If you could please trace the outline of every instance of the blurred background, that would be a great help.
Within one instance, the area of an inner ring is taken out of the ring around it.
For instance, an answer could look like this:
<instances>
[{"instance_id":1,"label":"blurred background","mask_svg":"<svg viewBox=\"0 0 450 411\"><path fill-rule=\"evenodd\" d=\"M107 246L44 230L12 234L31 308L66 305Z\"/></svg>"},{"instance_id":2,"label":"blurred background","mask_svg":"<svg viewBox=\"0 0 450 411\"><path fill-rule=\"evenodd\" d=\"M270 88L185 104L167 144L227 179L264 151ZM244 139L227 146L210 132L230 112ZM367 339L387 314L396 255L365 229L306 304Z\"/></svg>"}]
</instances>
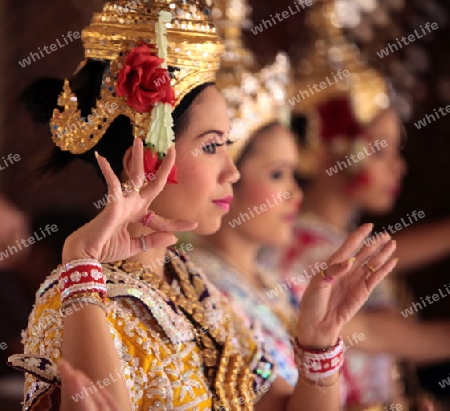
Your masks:
<instances>
[{"instance_id":1,"label":"blurred background","mask_svg":"<svg viewBox=\"0 0 450 411\"><path fill-rule=\"evenodd\" d=\"M0 411L20 410L21 386L14 383L14 377L21 378L5 366L7 355L21 351L20 332L26 325L37 288L46 275L59 263L62 244L67 235L92 217L97 210L93 203L103 196L103 188L95 172L82 162L75 162L55 178L37 178L34 171L46 157L53 144L45 127L34 124L18 101L21 91L31 80L43 76L64 78L71 75L84 56L80 40L75 40L27 65L19 64L33 52L60 39L62 45L69 31L78 33L89 22L92 12L102 7L100 0L19 0L0 0L0 48L2 52L0 86L0 194L0 238L0 252L13 243L7 238L22 238L48 224L56 224L59 229L56 233L0 262L0 302L1 312L0 343L5 342L8 348L0 351ZM368 62L390 77L398 94L397 107L404 121L408 136L404 152L409 167L400 198L393 213L381 220L369 215L363 219L374 221L380 226L396 223L413 210L424 210L428 222L450 215L450 192L448 188L450 143L450 116L444 117L419 130L413 124L435 110L450 103L450 26L450 2L446 0L337 0L347 38L357 45ZM314 40L303 27L307 9L255 35L249 30L246 36L247 45L257 54L260 63L269 63L280 49L293 57L300 58L305 45ZM431 295L450 278L450 258L416 272L404 279L417 301L420 296ZM443 389L437 383L450 375L450 364L421 368L418 375L421 385L443 400L450 398L450 387ZM403 35L407 36L425 22L438 22L439 29L410 45L382 59L375 53ZM287 0L251 0L253 24L258 24L272 14L286 10L294 2ZM450 299L444 298L418 313L422 318L450 318ZM10 154L19 154L21 160L5 168L5 159Z\"/></svg>"}]
</instances>

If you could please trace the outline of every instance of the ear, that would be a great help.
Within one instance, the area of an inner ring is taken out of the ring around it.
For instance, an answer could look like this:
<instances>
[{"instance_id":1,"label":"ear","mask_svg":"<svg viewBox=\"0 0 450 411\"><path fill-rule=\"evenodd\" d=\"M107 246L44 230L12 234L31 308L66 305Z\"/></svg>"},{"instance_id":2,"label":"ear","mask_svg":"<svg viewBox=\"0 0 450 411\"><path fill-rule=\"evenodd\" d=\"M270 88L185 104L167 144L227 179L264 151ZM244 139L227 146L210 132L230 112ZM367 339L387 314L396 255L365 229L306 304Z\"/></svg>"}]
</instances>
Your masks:
<instances>
[{"instance_id":1,"label":"ear","mask_svg":"<svg viewBox=\"0 0 450 411\"><path fill-rule=\"evenodd\" d=\"M122 167L123 165L123 176L125 181L127 181L130 179L131 171L132 148L132 146L131 145L126 151L122 161L123 162Z\"/></svg>"}]
</instances>

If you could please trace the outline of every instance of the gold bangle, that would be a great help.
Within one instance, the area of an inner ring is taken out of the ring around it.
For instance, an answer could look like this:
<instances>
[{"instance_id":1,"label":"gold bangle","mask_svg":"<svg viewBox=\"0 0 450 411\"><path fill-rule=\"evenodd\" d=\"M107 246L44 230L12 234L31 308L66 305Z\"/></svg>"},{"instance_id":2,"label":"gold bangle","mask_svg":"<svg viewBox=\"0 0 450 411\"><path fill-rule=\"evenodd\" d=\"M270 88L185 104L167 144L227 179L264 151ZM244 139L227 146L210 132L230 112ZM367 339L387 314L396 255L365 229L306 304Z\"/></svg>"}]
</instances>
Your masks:
<instances>
[{"instance_id":1,"label":"gold bangle","mask_svg":"<svg viewBox=\"0 0 450 411\"><path fill-rule=\"evenodd\" d=\"M72 295L66 300L61 304L61 311L64 317L66 315L66 311L71 305L75 311L79 311L83 306L84 304L89 305L96 305L103 309L103 310L107 315L107 310L105 302L106 300L99 295L98 293L94 292L80 292ZM75 305L76 303L80 304L78 310Z\"/></svg>"}]
</instances>

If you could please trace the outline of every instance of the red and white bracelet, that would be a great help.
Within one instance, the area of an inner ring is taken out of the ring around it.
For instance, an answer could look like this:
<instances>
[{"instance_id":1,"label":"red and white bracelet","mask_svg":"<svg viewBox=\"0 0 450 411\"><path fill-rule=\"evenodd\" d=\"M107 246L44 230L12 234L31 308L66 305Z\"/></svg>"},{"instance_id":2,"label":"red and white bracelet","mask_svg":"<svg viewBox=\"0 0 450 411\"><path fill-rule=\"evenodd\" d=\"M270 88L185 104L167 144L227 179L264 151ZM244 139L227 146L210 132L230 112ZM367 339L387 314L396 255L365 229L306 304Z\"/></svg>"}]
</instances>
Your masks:
<instances>
[{"instance_id":1,"label":"red and white bracelet","mask_svg":"<svg viewBox=\"0 0 450 411\"><path fill-rule=\"evenodd\" d=\"M344 344L341 338L339 338L335 346L325 349L314 349L302 346L299 342L297 338L293 338L292 342L294 353L295 362L299 370L301 376L309 380L316 382L333 375L339 372L343 364L344 350Z\"/></svg>"},{"instance_id":2,"label":"red and white bracelet","mask_svg":"<svg viewBox=\"0 0 450 411\"><path fill-rule=\"evenodd\" d=\"M75 260L63 266L59 269L59 289L61 293L61 300L63 304L73 296L82 293L98 293L100 299L102 300L107 296L106 278L102 272L102 266L98 261L85 259L83 260Z\"/></svg>"}]
</instances>

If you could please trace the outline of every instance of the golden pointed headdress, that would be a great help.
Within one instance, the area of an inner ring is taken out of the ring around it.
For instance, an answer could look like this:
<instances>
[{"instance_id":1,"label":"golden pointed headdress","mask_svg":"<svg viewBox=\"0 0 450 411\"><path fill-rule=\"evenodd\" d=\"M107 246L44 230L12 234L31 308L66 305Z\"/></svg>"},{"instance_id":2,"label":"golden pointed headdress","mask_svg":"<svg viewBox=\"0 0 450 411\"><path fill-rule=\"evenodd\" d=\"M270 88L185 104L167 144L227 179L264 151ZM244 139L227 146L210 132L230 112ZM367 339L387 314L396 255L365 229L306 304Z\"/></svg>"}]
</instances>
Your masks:
<instances>
[{"instance_id":1,"label":"golden pointed headdress","mask_svg":"<svg viewBox=\"0 0 450 411\"><path fill-rule=\"evenodd\" d=\"M210 0L116 0L105 3L101 12L94 14L90 25L82 31L82 38L86 59L97 59L110 62L110 67L105 71L100 96L95 107L87 119L82 118L78 106L77 98L66 80L57 104L63 109L55 109L50 123L53 140L57 146L74 154L81 154L95 146L114 119L121 115L129 117L133 127L134 136L144 139L158 154L164 154L173 141L171 112L184 96L200 84L215 80L215 74L218 69L223 48L211 19ZM144 59L151 55L161 58L162 62L153 75L151 85L154 89L148 89L149 80L142 91L147 96L154 92L163 99L142 110L127 104L131 96L118 93L117 84L121 76L125 77L127 66L137 64L131 52Z\"/></svg>"},{"instance_id":2,"label":"golden pointed headdress","mask_svg":"<svg viewBox=\"0 0 450 411\"><path fill-rule=\"evenodd\" d=\"M345 99L349 101L351 113L360 126L367 125L381 112L389 107L389 87L385 78L376 70L370 67L364 62L355 45L349 43L345 37L336 12L335 0L316 0L308 10L305 23L305 31L311 36L312 42L304 48L301 59L293 64L293 83L289 93L293 113L305 114L308 119L307 135L306 137L307 147L303 147L300 154L300 170L304 175L313 174L317 171L317 154L323 143L320 133L321 127L320 121L317 111L318 106L326 102L339 99L346 105Z\"/></svg>"},{"instance_id":3,"label":"golden pointed headdress","mask_svg":"<svg viewBox=\"0 0 450 411\"><path fill-rule=\"evenodd\" d=\"M242 31L246 24L249 7L246 0L218 0L214 2L213 17L219 34L224 38L225 50L221 59L221 66L217 76L217 85L226 99L231 120L230 140L235 141L229 148L232 156L237 161L255 132L266 124L276 121L288 124L289 120L289 110L287 106L287 88L289 81L289 62L287 56L281 53L278 54L274 63L261 68L256 63L253 53L243 45L242 36Z\"/></svg>"}]
</instances>

